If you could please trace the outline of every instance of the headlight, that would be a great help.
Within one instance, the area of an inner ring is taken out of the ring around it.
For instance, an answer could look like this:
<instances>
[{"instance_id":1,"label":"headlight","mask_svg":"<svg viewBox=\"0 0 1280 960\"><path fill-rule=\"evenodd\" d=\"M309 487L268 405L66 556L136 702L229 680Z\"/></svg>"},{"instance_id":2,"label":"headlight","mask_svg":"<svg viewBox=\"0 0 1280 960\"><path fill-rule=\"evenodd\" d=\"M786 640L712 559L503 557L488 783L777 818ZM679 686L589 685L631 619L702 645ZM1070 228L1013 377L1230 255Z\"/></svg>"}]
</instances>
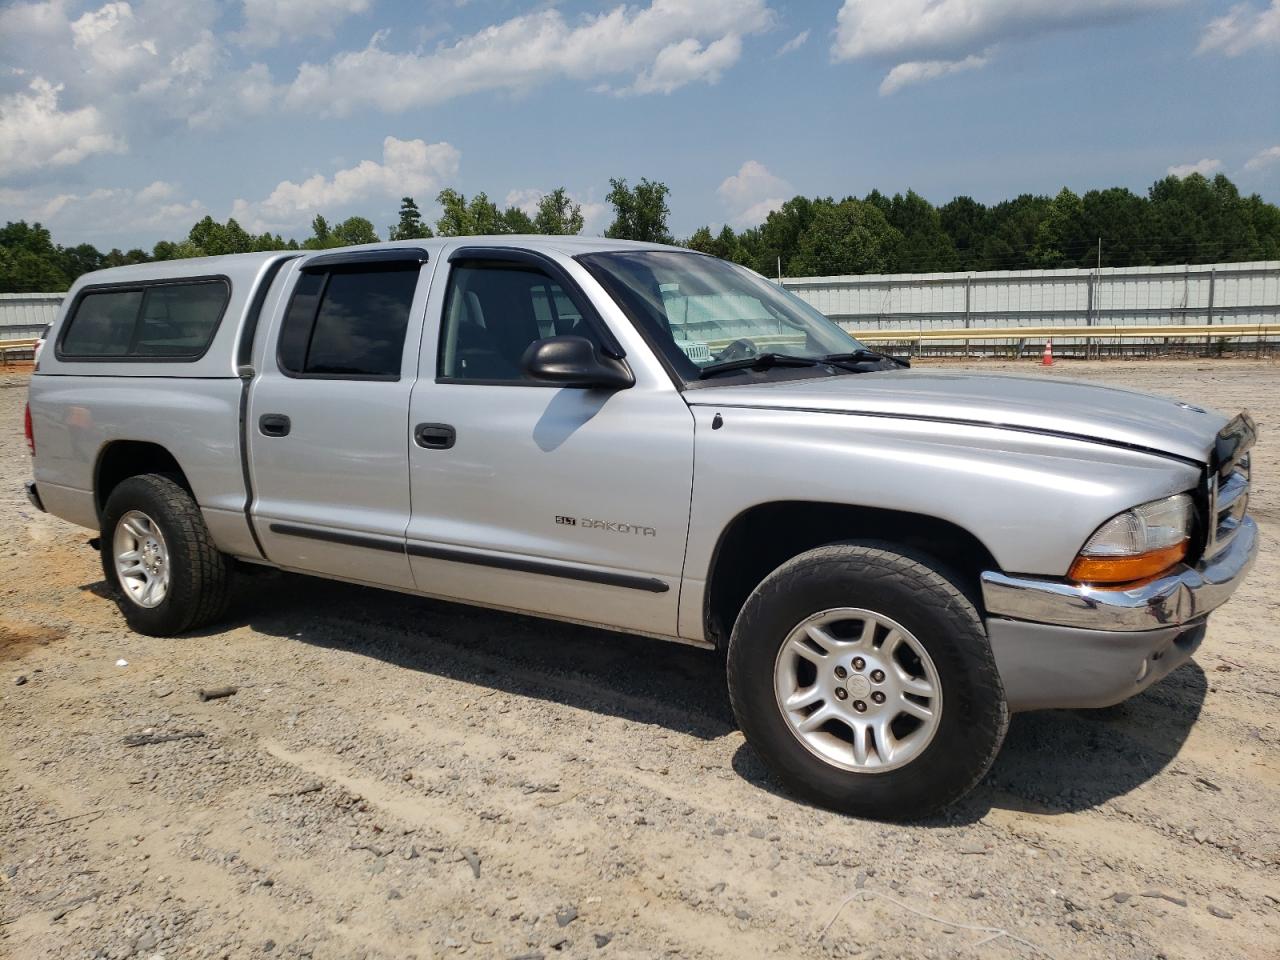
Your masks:
<instances>
[{"instance_id":1,"label":"headlight","mask_svg":"<svg viewBox=\"0 0 1280 960\"><path fill-rule=\"evenodd\" d=\"M1108 520L1089 539L1071 566L1069 578L1088 583L1127 583L1149 577L1167 570L1186 556L1194 517L1193 502L1188 494L1180 494L1133 508Z\"/></svg>"}]
</instances>

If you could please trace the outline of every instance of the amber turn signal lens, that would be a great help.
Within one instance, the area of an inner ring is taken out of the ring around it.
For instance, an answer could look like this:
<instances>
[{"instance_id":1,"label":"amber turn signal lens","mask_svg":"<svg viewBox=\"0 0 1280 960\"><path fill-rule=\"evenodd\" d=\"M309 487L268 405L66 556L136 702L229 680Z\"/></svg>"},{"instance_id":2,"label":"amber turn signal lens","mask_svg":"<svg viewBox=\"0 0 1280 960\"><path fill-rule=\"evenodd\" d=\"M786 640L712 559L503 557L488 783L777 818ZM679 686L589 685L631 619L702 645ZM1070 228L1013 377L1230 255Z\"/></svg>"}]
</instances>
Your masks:
<instances>
[{"instance_id":1,"label":"amber turn signal lens","mask_svg":"<svg viewBox=\"0 0 1280 960\"><path fill-rule=\"evenodd\" d=\"M1125 584L1151 577L1167 570L1186 556L1189 541L1185 540L1178 544L1136 556L1124 557L1077 557L1067 575L1076 582L1103 584Z\"/></svg>"}]
</instances>

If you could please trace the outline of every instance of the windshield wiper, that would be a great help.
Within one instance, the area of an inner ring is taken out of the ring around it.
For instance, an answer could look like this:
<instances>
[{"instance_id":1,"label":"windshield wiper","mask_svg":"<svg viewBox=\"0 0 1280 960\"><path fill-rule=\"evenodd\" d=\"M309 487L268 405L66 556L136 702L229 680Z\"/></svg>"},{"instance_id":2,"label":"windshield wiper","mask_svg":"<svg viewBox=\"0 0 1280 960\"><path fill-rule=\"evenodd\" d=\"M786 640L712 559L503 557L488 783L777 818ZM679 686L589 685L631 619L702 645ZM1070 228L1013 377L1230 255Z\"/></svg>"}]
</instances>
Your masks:
<instances>
[{"instance_id":1,"label":"windshield wiper","mask_svg":"<svg viewBox=\"0 0 1280 960\"><path fill-rule=\"evenodd\" d=\"M825 364L825 359L803 357L766 351L754 357L717 362L702 368L698 379L705 379L720 373L741 370L764 370L777 366L807 367Z\"/></svg>"},{"instance_id":2,"label":"windshield wiper","mask_svg":"<svg viewBox=\"0 0 1280 960\"><path fill-rule=\"evenodd\" d=\"M862 348L846 353L830 354L822 357L821 361L833 363L865 361L872 360L886 360L905 368L910 367L910 361L895 357L866 348Z\"/></svg>"}]
</instances>

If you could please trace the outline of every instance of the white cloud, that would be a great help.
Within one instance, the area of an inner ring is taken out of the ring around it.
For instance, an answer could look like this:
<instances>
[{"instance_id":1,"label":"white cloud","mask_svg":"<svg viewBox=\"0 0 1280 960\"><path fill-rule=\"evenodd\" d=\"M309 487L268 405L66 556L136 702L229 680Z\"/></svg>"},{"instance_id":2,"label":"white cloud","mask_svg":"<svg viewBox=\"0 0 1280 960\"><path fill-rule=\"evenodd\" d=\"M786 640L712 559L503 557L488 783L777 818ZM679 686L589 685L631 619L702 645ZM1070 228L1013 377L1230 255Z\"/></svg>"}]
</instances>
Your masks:
<instances>
[{"instance_id":1,"label":"white cloud","mask_svg":"<svg viewBox=\"0 0 1280 960\"><path fill-rule=\"evenodd\" d=\"M754 160L746 160L737 173L726 178L717 189L717 193L731 220L736 226L754 226L763 221L771 211L778 209L794 192L792 186L785 180L775 175L762 164Z\"/></svg>"},{"instance_id":2,"label":"white cloud","mask_svg":"<svg viewBox=\"0 0 1280 960\"><path fill-rule=\"evenodd\" d=\"M1251 172L1264 169L1274 164L1280 163L1280 144L1261 151L1245 162L1244 169Z\"/></svg>"},{"instance_id":3,"label":"white cloud","mask_svg":"<svg viewBox=\"0 0 1280 960\"><path fill-rule=\"evenodd\" d=\"M810 35L810 30L806 29L795 36L780 47L776 52L775 57L782 57L798 49L806 43Z\"/></svg>"},{"instance_id":4,"label":"white cloud","mask_svg":"<svg viewBox=\"0 0 1280 960\"><path fill-rule=\"evenodd\" d=\"M36 191L0 191L0 197L27 218L41 222L52 229L61 242L92 242L103 237L115 237L146 232L159 233L186 232L194 222L207 213L205 205L196 199L179 199L180 190L174 183L155 181L141 189L123 188L99 188L83 194L66 192L49 195Z\"/></svg>"},{"instance_id":5,"label":"white cloud","mask_svg":"<svg viewBox=\"0 0 1280 960\"><path fill-rule=\"evenodd\" d=\"M157 118L187 120L225 99L221 81L229 57L216 31L220 5L203 0L108 0L83 12L67 13L70 4L57 0L41 4L26 4L0 12L0 60L18 74L23 72L57 79L71 105L88 105L110 117L115 128L143 125Z\"/></svg>"},{"instance_id":6,"label":"white cloud","mask_svg":"<svg viewBox=\"0 0 1280 960\"><path fill-rule=\"evenodd\" d=\"M741 53L741 37L731 34L704 46L697 39L687 38L664 48L658 53L652 66L642 72L625 92L639 94L657 93L668 94L693 82L704 81L712 85L718 82L724 70L736 63Z\"/></svg>"},{"instance_id":7,"label":"white cloud","mask_svg":"<svg viewBox=\"0 0 1280 960\"><path fill-rule=\"evenodd\" d=\"M1255 49L1271 49L1280 50L1280 0L1272 0L1270 7L1258 9L1248 2L1233 5L1226 14L1211 21L1206 28L1197 49L1198 53L1218 51L1232 58Z\"/></svg>"},{"instance_id":8,"label":"white cloud","mask_svg":"<svg viewBox=\"0 0 1280 960\"><path fill-rule=\"evenodd\" d=\"M1168 175L1184 178L1192 174L1200 174L1207 177L1221 168L1223 163L1218 159L1205 158L1195 162L1173 165L1167 168Z\"/></svg>"},{"instance_id":9,"label":"white cloud","mask_svg":"<svg viewBox=\"0 0 1280 960\"><path fill-rule=\"evenodd\" d=\"M835 61L874 57L897 64L883 80L880 92L885 95L906 85L985 65L997 44L1069 29L1082 29L1130 19L1149 12L1178 5L1184 0L893 0L845 0L837 16L837 30L831 53Z\"/></svg>"},{"instance_id":10,"label":"white cloud","mask_svg":"<svg viewBox=\"0 0 1280 960\"><path fill-rule=\"evenodd\" d=\"M95 107L86 107L69 111L60 110L58 102L62 88L36 76L28 87L29 92L18 92L0 99L0 177L40 169L47 166L58 167L73 165L94 154L124 152L125 141L110 131L106 119Z\"/></svg>"},{"instance_id":11,"label":"white cloud","mask_svg":"<svg viewBox=\"0 0 1280 960\"><path fill-rule=\"evenodd\" d=\"M290 41L303 38L331 36L335 25L350 16L366 12L371 7L371 0L243 0L244 29L236 38L243 46L259 48L275 46L283 41Z\"/></svg>"},{"instance_id":12,"label":"white cloud","mask_svg":"<svg viewBox=\"0 0 1280 960\"><path fill-rule=\"evenodd\" d=\"M647 7L620 5L605 13L583 17L572 24L559 9L545 9L497 23L430 53L393 52L383 48L385 33L376 34L363 50L342 52L324 64L303 63L289 89L286 100L290 106L346 114L359 107L372 106L385 111L401 111L481 91L500 90L520 94L539 83L555 79L595 80L631 73L635 92L668 92L685 83L701 80L713 82L740 55L741 37L771 28L774 17L765 0L652 0Z\"/></svg>"},{"instance_id":13,"label":"white cloud","mask_svg":"<svg viewBox=\"0 0 1280 960\"><path fill-rule=\"evenodd\" d=\"M1083 28L1134 17L1143 13L1176 5L1181 0L896 0L891 4L880 0L845 0L837 18L837 34L832 53L837 61L872 56L919 60L929 55L937 59L959 59L958 55L971 53L1000 41L1029 37L1057 30Z\"/></svg>"},{"instance_id":14,"label":"white cloud","mask_svg":"<svg viewBox=\"0 0 1280 960\"><path fill-rule=\"evenodd\" d=\"M433 195L449 180L457 175L460 152L447 142L429 144L420 139L404 141L388 135L384 140L382 163L366 159L352 167L336 171L331 178L316 174L301 182L282 180L263 201L254 203L238 198L233 206L232 215L253 232L294 227L305 223L313 213L323 210L339 210L369 198L398 198L404 195Z\"/></svg>"},{"instance_id":15,"label":"white cloud","mask_svg":"<svg viewBox=\"0 0 1280 960\"><path fill-rule=\"evenodd\" d=\"M508 208L513 207L519 209L532 218L537 212L539 203L546 192L535 188L516 188L509 191L505 197L504 206Z\"/></svg>"},{"instance_id":16,"label":"white cloud","mask_svg":"<svg viewBox=\"0 0 1280 960\"><path fill-rule=\"evenodd\" d=\"M912 61L899 64L892 68L882 81L878 92L883 96L890 95L905 86L929 81L947 75L982 68L990 62L987 56L972 55L957 61Z\"/></svg>"}]
</instances>

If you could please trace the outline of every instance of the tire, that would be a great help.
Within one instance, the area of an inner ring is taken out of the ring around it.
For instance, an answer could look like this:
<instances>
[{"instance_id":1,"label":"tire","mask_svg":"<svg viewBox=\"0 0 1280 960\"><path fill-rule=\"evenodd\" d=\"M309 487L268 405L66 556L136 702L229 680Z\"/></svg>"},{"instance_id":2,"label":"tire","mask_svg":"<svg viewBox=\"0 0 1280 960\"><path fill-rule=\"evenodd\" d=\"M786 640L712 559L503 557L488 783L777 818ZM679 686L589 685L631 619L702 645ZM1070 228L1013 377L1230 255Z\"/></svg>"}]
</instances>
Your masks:
<instances>
[{"instance_id":1,"label":"tire","mask_svg":"<svg viewBox=\"0 0 1280 960\"><path fill-rule=\"evenodd\" d=\"M748 743L789 791L817 805L873 819L910 820L926 816L961 798L985 775L999 750L1009 722L1005 696L984 629L974 605L932 559L880 542L848 542L821 547L797 556L770 574L749 597L732 631L727 654L728 689L734 713Z\"/></svg>"},{"instance_id":2,"label":"tire","mask_svg":"<svg viewBox=\"0 0 1280 960\"><path fill-rule=\"evenodd\" d=\"M199 508L190 494L170 478L155 473L126 478L111 492L102 515L101 558L105 579L131 629L150 636L173 636L207 625L222 616L228 599L231 568L228 558L216 549ZM125 562L131 573L123 583L116 556L133 546L137 556ZM147 595L146 584L163 579L163 587ZM156 556L158 543L162 562L153 569L146 562Z\"/></svg>"}]
</instances>

